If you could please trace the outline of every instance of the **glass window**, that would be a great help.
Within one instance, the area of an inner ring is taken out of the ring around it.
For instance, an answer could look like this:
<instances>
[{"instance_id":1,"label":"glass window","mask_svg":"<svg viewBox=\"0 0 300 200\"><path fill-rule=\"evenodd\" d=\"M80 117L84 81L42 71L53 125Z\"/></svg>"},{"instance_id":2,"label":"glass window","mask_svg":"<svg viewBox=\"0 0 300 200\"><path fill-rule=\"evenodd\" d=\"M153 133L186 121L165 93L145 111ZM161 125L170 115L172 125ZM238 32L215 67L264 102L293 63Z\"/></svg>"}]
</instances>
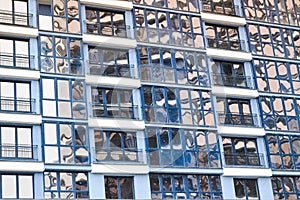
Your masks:
<instances>
[{"instance_id":1,"label":"glass window","mask_svg":"<svg viewBox=\"0 0 300 200\"><path fill-rule=\"evenodd\" d=\"M133 177L110 177L106 176L104 177L105 185L105 189L106 199L134 199L134 185Z\"/></svg>"},{"instance_id":2,"label":"glass window","mask_svg":"<svg viewBox=\"0 0 300 200\"><path fill-rule=\"evenodd\" d=\"M43 123L44 141L44 155L45 163L51 163L72 164L89 164L88 134L86 128L87 128L85 124L55 123Z\"/></svg>"},{"instance_id":3,"label":"glass window","mask_svg":"<svg viewBox=\"0 0 300 200\"><path fill-rule=\"evenodd\" d=\"M145 42L170 45L191 47L204 48L202 30L201 20L199 16L196 16L178 13L174 13L167 11L162 12L154 10L146 9L135 9L136 37L139 42Z\"/></svg>"},{"instance_id":4,"label":"glass window","mask_svg":"<svg viewBox=\"0 0 300 200\"><path fill-rule=\"evenodd\" d=\"M199 12L199 8L198 1L196 0L183 0L185 1L175 0L162 1L156 0L133 0L133 3L136 4L140 4L157 7L166 8L174 10L186 11L193 12Z\"/></svg>"},{"instance_id":5,"label":"glass window","mask_svg":"<svg viewBox=\"0 0 300 200\"><path fill-rule=\"evenodd\" d=\"M0 66L7 67L29 68L30 68L31 62L33 62L33 57L29 56L29 40L12 39L0 38ZM1 19L1 13L0 15L0 21Z\"/></svg>"},{"instance_id":6,"label":"glass window","mask_svg":"<svg viewBox=\"0 0 300 200\"><path fill-rule=\"evenodd\" d=\"M228 50L242 51L246 51L246 46L245 41L240 41L239 36L238 28L234 27L216 25L210 24L206 24L207 43L208 47L214 48L218 48Z\"/></svg>"},{"instance_id":7,"label":"glass window","mask_svg":"<svg viewBox=\"0 0 300 200\"><path fill-rule=\"evenodd\" d=\"M300 177L298 176L275 176L271 178L272 182L273 189L274 199L282 199L286 200L291 199L299 199L300 197L300 186L299 188L300 182Z\"/></svg>"},{"instance_id":8,"label":"glass window","mask_svg":"<svg viewBox=\"0 0 300 200\"><path fill-rule=\"evenodd\" d=\"M28 26L32 25L32 14L29 14L28 11L28 4L27 0L0 0L1 9L0 18L0 23L4 23L20 25Z\"/></svg>"},{"instance_id":9,"label":"glass window","mask_svg":"<svg viewBox=\"0 0 300 200\"><path fill-rule=\"evenodd\" d=\"M106 161L121 161L138 162L139 160L138 154L136 133L134 132L109 131L94 130L95 146L96 156L96 160L97 162Z\"/></svg>"},{"instance_id":10,"label":"glass window","mask_svg":"<svg viewBox=\"0 0 300 200\"><path fill-rule=\"evenodd\" d=\"M88 175L87 173L77 172L44 172L44 189L45 199L88 199L89 197Z\"/></svg>"},{"instance_id":11,"label":"glass window","mask_svg":"<svg viewBox=\"0 0 300 200\"><path fill-rule=\"evenodd\" d=\"M39 29L41 30L59 32L64 32L76 34L80 34L81 30L79 18L80 14L79 13L79 4L78 0L39 0L39 9L38 7L39 15Z\"/></svg>"},{"instance_id":12,"label":"glass window","mask_svg":"<svg viewBox=\"0 0 300 200\"><path fill-rule=\"evenodd\" d=\"M298 108L300 104L300 99L284 97L273 97L261 96L259 100L261 102L260 104L262 112L262 119L264 124L264 128L268 130L287 131L299 131L299 129Z\"/></svg>"},{"instance_id":13,"label":"glass window","mask_svg":"<svg viewBox=\"0 0 300 200\"><path fill-rule=\"evenodd\" d=\"M241 199L247 199L245 200L252 199L260 199L259 196L258 190L257 181L256 179L234 179L234 183L235 191L236 198Z\"/></svg>"},{"instance_id":14,"label":"glass window","mask_svg":"<svg viewBox=\"0 0 300 200\"><path fill-rule=\"evenodd\" d=\"M270 164L273 169L300 169L300 138L299 136L287 135L277 135L269 134L266 136L266 140L268 147Z\"/></svg>"},{"instance_id":15,"label":"glass window","mask_svg":"<svg viewBox=\"0 0 300 200\"><path fill-rule=\"evenodd\" d=\"M45 36L41 35L39 40L40 44L40 58L41 72L48 73L66 74L71 75L83 75L84 71L83 65L82 44L81 40L73 38L67 37L49 36Z\"/></svg>"},{"instance_id":16,"label":"glass window","mask_svg":"<svg viewBox=\"0 0 300 200\"><path fill-rule=\"evenodd\" d=\"M1 198L6 199L10 198L15 199L24 199L29 198L27 199L32 199L34 198L33 181L33 175L20 175L6 174L2 174L0 175L1 185Z\"/></svg>"},{"instance_id":17,"label":"glass window","mask_svg":"<svg viewBox=\"0 0 300 200\"><path fill-rule=\"evenodd\" d=\"M147 134L146 141L147 148L150 165L157 166L179 167L198 168L216 168L220 167L220 155L219 148L217 142L217 133L199 130L198 131L169 128L147 128L146 133Z\"/></svg>"},{"instance_id":18,"label":"glass window","mask_svg":"<svg viewBox=\"0 0 300 200\"><path fill-rule=\"evenodd\" d=\"M93 112L93 116L96 117L107 117L128 118L135 118L134 111L135 107L133 107L132 100L132 90L122 89L112 89L96 87L92 87L92 100L93 104L92 106Z\"/></svg>"},{"instance_id":19,"label":"glass window","mask_svg":"<svg viewBox=\"0 0 300 200\"><path fill-rule=\"evenodd\" d=\"M134 77L133 70L132 72L133 66L129 66L129 58L128 51L124 50L116 49L108 49L94 46L90 46L88 47L89 55L89 73L93 75L111 76L124 77Z\"/></svg>"},{"instance_id":20,"label":"glass window","mask_svg":"<svg viewBox=\"0 0 300 200\"><path fill-rule=\"evenodd\" d=\"M217 1L211 0L202 0L202 5L204 13L205 12L211 12L220 14L231 15L236 15L240 16L242 15L241 11L239 7L234 5L234 0L221 0Z\"/></svg>"},{"instance_id":21,"label":"glass window","mask_svg":"<svg viewBox=\"0 0 300 200\"><path fill-rule=\"evenodd\" d=\"M43 95L42 93L42 99L43 116L52 117L69 118L73 118L82 119L86 118L86 114L85 91L85 84L83 80L77 79L60 79L56 78L54 79L46 78L41 79Z\"/></svg>"},{"instance_id":22,"label":"glass window","mask_svg":"<svg viewBox=\"0 0 300 200\"><path fill-rule=\"evenodd\" d=\"M197 52L182 51L166 49L158 48L140 48L139 51L139 61L140 65L141 77L142 81L147 82L152 82L172 84L188 85L197 86L210 86L209 80L208 69L206 63L206 57L204 54Z\"/></svg>"},{"instance_id":23,"label":"glass window","mask_svg":"<svg viewBox=\"0 0 300 200\"><path fill-rule=\"evenodd\" d=\"M175 124L180 123L188 125L213 126L215 124L211 106L211 99L209 91L199 90L185 89L161 87L155 86L151 87L146 85L143 89L144 113L145 118L147 122L166 123Z\"/></svg>"},{"instance_id":24,"label":"glass window","mask_svg":"<svg viewBox=\"0 0 300 200\"><path fill-rule=\"evenodd\" d=\"M219 176L208 175L180 174L150 174L150 182L152 199L223 199L222 195L221 182Z\"/></svg>"}]
</instances>

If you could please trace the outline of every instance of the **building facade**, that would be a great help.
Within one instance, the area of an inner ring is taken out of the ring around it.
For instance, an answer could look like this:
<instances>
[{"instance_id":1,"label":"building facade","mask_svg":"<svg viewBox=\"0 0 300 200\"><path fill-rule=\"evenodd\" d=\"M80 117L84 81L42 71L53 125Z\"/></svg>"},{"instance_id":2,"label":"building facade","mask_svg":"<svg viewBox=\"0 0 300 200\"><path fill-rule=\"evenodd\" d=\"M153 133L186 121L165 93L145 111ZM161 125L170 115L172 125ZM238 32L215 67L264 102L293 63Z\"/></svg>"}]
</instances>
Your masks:
<instances>
[{"instance_id":1,"label":"building facade","mask_svg":"<svg viewBox=\"0 0 300 200\"><path fill-rule=\"evenodd\" d=\"M300 199L300 121L300 0L294 0L109 0L0 0L0 188L0 198L28 198L42 199L58 198L125 199Z\"/></svg>"}]
</instances>

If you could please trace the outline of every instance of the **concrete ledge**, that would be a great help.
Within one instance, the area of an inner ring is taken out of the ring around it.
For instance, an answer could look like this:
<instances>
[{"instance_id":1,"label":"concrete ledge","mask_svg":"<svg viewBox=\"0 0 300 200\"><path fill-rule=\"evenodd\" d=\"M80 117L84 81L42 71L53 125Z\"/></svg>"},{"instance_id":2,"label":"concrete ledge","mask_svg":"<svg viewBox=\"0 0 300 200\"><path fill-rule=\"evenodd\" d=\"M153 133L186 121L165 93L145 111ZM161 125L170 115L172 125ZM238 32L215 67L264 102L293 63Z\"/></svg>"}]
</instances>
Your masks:
<instances>
[{"instance_id":1,"label":"concrete ledge","mask_svg":"<svg viewBox=\"0 0 300 200\"><path fill-rule=\"evenodd\" d=\"M242 136L264 136L266 134L263 128L252 127L248 127L230 126L226 126L218 125L217 127L219 135L225 135Z\"/></svg>"},{"instance_id":2,"label":"concrete ledge","mask_svg":"<svg viewBox=\"0 0 300 200\"><path fill-rule=\"evenodd\" d=\"M204 12L200 14L204 22L214 23L228 25L238 26L242 26L246 25L246 21L245 18L234 16L223 15L214 13L209 13Z\"/></svg>"},{"instance_id":3,"label":"concrete ledge","mask_svg":"<svg viewBox=\"0 0 300 200\"><path fill-rule=\"evenodd\" d=\"M10 161L0 161L0 171L9 172L43 172L45 168L43 162L24 161L14 161L16 162Z\"/></svg>"},{"instance_id":4,"label":"concrete ledge","mask_svg":"<svg viewBox=\"0 0 300 200\"><path fill-rule=\"evenodd\" d=\"M42 119L41 115L34 114L30 114L14 113L9 113L5 112L7 113L0 113L0 122L4 123L8 123L25 124L29 124L31 125L36 124L40 124L42 123Z\"/></svg>"},{"instance_id":5,"label":"concrete ledge","mask_svg":"<svg viewBox=\"0 0 300 200\"><path fill-rule=\"evenodd\" d=\"M33 38L37 38L38 36L38 30L39 29L30 27L22 26L8 25L4 24L0 24L0 34L12 36L17 36Z\"/></svg>"},{"instance_id":6,"label":"concrete ledge","mask_svg":"<svg viewBox=\"0 0 300 200\"><path fill-rule=\"evenodd\" d=\"M110 118L112 119L104 118L90 118L89 117L88 122L89 127L98 128L113 128L117 129L138 130L144 130L145 128L145 124L143 120L124 119Z\"/></svg>"},{"instance_id":7,"label":"concrete ledge","mask_svg":"<svg viewBox=\"0 0 300 200\"><path fill-rule=\"evenodd\" d=\"M133 49L137 47L137 43L135 39L123 38L112 36L111 37L107 36L98 35L88 34L84 34L83 37L83 41L84 43L100 45L107 47L122 48L130 49L131 48Z\"/></svg>"},{"instance_id":8,"label":"concrete ledge","mask_svg":"<svg viewBox=\"0 0 300 200\"><path fill-rule=\"evenodd\" d=\"M137 88L141 87L141 83L139 79L126 78L118 77L103 76L91 75L86 75L86 83L89 84L101 85L117 87L133 88Z\"/></svg>"},{"instance_id":9,"label":"concrete ledge","mask_svg":"<svg viewBox=\"0 0 300 200\"><path fill-rule=\"evenodd\" d=\"M212 93L217 95L220 96L227 96L238 97L255 98L259 96L258 91L253 89L243 88L232 87L220 86L213 86L212 89Z\"/></svg>"},{"instance_id":10,"label":"concrete ledge","mask_svg":"<svg viewBox=\"0 0 300 200\"><path fill-rule=\"evenodd\" d=\"M272 175L272 170L269 168L234 168L224 167L223 170L223 176L238 177L271 177Z\"/></svg>"},{"instance_id":11,"label":"concrete ledge","mask_svg":"<svg viewBox=\"0 0 300 200\"><path fill-rule=\"evenodd\" d=\"M80 0L80 3L83 4L91 5L95 6L99 6L107 8L111 8L125 10L132 10L133 8L133 3L125 0Z\"/></svg>"},{"instance_id":12,"label":"concrete ledge","mask_svg":"<svg viewBox=\"0 0 300 200\"><path fill-rule=\"evenodd\" d=\"M18 68L1 68L0 66L0 76L6 78L26 79L29 80L39 80L40 78L40 71L27 69L27 68L22 69Z\"/></svg>"},{"instance_id":13,"label":"concrete ledge","mask_svg":"<svg viewBox=\"0 0 300 200\"><path fill-rule=\"evenodd\" d=\"M248 52L237 51L227 50L212 48L207 48L207 55L213 58L224 59L229 59L235 61L251 61L252 59L252 54Z\"/></svg>"},{"instance_id":14,"label":"concrete ledge","mask_svg":"<svg viewBox=\"0 0 300 200\"><path fill-rule=\"evenodd\" d=\"M95 163L90 166L92 166L92 170L91 173L110 174L147 174L149 173L149 169L148 165L134 164L95 164Z\"/></svg>"}]
</instances>

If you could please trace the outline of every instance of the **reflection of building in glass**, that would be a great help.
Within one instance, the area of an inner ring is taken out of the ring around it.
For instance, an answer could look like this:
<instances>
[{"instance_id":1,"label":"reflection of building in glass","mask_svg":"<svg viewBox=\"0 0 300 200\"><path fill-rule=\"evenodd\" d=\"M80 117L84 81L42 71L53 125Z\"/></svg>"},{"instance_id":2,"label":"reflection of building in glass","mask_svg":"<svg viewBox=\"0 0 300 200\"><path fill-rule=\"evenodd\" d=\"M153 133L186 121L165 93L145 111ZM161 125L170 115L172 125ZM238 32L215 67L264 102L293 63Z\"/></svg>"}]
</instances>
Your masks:
<instances>
[{"instance_id":1,"label":"reflection of building in glass","mask_svg":"<svg viewBox=\"0 0 300 200\"><path fill-rule=\"evenodd\" d=\"M0 198L31 198L152 199L300 199L300 133L300 49L300 0L93 0L0 0Z\"/></svg>"}]
</instances>

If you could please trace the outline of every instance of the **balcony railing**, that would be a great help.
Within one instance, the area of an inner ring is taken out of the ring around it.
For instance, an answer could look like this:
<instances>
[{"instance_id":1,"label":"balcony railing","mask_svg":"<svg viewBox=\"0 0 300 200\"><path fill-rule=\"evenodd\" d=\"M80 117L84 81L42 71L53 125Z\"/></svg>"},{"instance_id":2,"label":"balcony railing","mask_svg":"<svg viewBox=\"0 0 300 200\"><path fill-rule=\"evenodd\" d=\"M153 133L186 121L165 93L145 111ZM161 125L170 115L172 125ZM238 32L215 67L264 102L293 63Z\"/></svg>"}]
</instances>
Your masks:
<instances>
[{"instance_id":1,"label":"balcony railing","mask_svg":"<svg viewBox=\"0 0 300 200\"><path fill-rule=\"evenodd\" d=\"M32 23L33 19L32 21L33 14L28 13L16 12L9 11L5 10L0 10L0 23L12 24L17 25L30 26L34 25Z\"/></svg>"},{"instance_id":2,"label":"balcony railing","mask_svg":"<svg viewBox=\"0 0 300 200\"><path fill-rule=\"evenodd\" d=\"M96 103L92 104L92 117L101 117L116 118L135 119L139 119L138 112L138 106L134 106L130 104L132 103L128 103L128 105L120 105L105 104Z\"/></svg>"},{"instance_id":3,"label":"balcony railing","mask_svg":"<svg viewBox=\"0 0 300 200\"><path fill-rule=\"evenodd\" d=\"M90 21L85 20L84 22L85 28L86 28L85 33L102 35L105 36L112 36L117 37L134 39L134 33L132 28L128 25L108 25L104 23L102 23Z\"/></svg>"},{"instance_id":4,"label":"balcony railing","mask_svg":"<svg viewBox=\"0 0 300 200\"><path fill-rule=\"evenodd\" d=\"M38 159L37 154L38 156L38 150L36 145L21 145L7 144L3 144L1 145L0 146L0 159L11 159L9 160L18 159L27 159L36 160Z\"/></svg>"},{"instance_id":5,"label":"balcony railing","mask_svg":"<svg viewBox=\"0 0 300 200\"><path fill-rule=\"evenodd\" d=\"M242 10L240 6L234 5L222 5L222 0L220 4L217 3L212 0L202 0L202 7L204 12L208 12L220 14L236 16L243 17L244 15Z\"/></svg>"},{"instance_id":6,"label":"balcony railing","mask_svg":"<svg viewBox=\"0 0 300 200\"><path fill-rule=\"evenodd\" d=\"M129 162L138 163L143 162L142 151L141 149L131 148L124 148L124 149L116 147L104 148L95 147L95 161L96 163L107 162Z\"/></svg>"},{"instance_id":7,"label":"balcony railing","mask_svg":"<svg viewBox=\"0 0 300 200\"><path fill-rule=\"evenodd\" d=\"M35 99L20 98L16 99L15 99L11 97L0 97L0 110L3 111L21 112L34 113L35 113L34 107L35 101Z\"/></svg>"},{"instance_id":8,"label":"balcony railing","mask_svg":"<svg viewBox=\"0 0 300 200\"><path fill-rule=\"evenodd\" d=\"M249 76L239 75L235 75L217 74L216 73L212 75L213 77L213 81L214 85L223 86L234 87L247 88L254 89L253 85L251 83L251 77Z\"/></svg>"},{"instance_id":9,"label":"balcony railing","mask_svg":"<svg viewBox=\"0 0 300 200\"><path fill-rule=\"evenodd\" d=\"M100 64L96 62L92 61L88 61L90 72L91 75L110 76L117 77L134 78L138 78L137 74L135 73L135 69L134 65L124 64Z\"/></svg>"},{"instance_id":10,"label":"balcony railing","mask_svg":"<svg viewBox=\"0 0 300 200\"><path fill-rule=\"evenodd\" d=\"M216 48L220 49L236 51L243 51L248 52L247 45L246 47L246 42L242 40L233 39L229 39L229 38L225 40L226 39L221 39L213 37L211 37L207 36L206 38L208 47L212 48Z\"/></svg>"},{"instance_id":11,"label":"balcony railing","mask_svg":"<svg viewBox=\"0 0 300 200\"><path fill-rule=\"evenodd\" d=\"M260 167L266 167L264 159L264 154L258 153L239 154L238 153L234 154L230 154L224 153L225 163L226 166L232 166L251 167L255 166Z\"/></svg>"},{"instance_id":12,"label":"balcony railing","mask_svg":"<svg viewBox=\"0 0 300 200\"><path fill-rule=\"evenodd\" d=\"M225 125L235 125L246 126L250 126L259 127L259 124L258 117L256 114L244 113L229 113L219 112L218 115L220 124Z\"/></svg>"},{"instance_id":13,"label":"balcony railing","mask_svg":"<svg viewBox=\"0 0 300 200\"><path fill-rule=\"evenodd\" d=\"M32 70L34 61L34 56L30 56L26 55L15 54L4 52L0 52L0 66L10 67L25 68L31 68Z\"/></svg>"}]
</instances>

